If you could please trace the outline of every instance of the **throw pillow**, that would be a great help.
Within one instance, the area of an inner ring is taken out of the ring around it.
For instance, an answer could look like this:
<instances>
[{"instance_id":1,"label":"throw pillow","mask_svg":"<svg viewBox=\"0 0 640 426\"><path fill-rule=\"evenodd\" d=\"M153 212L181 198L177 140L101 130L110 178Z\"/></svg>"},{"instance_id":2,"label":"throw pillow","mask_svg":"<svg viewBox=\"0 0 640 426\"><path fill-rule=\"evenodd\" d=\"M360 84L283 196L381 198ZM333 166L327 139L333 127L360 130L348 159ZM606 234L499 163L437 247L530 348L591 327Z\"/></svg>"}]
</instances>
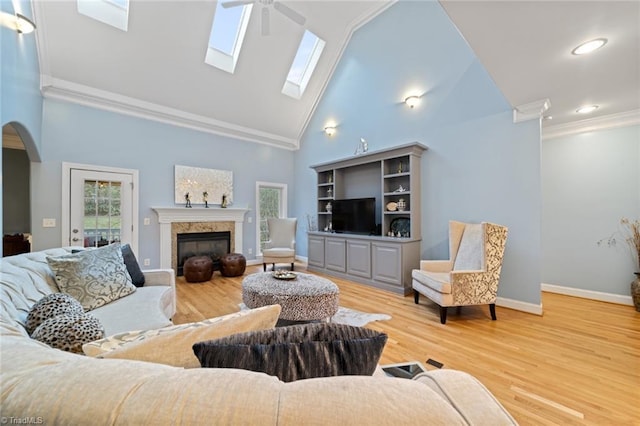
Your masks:
<instances>
[{"instance_id":1,"label":"throw pillow","mask_svg":"<svg viewBox=\"0 0 640 426\"><path fill-rule=\"evenodd\" d=\"M277 328L272 330L242 333L211 341L196 343L193 347L194 352L200 361L202 367L217 368L238 368L267 373L287 382L308 378L344 375L373 375L387 339L387 335L374 330L341 324L325 323L310 323Z\"/></svg>"},{"instance_id":2,"label":"throw pillow","mask_svg":"<svg viewBox=\"0 0 640 426\"><path fill-rule=\"evenodd\" d=\"M90 314L83 313L79 314L74 313L60 315L48 319L38 326L33 333L32 337L37 340L47 344L52 347L66 351L77 353L82 353L82 344L104 337L104 329L99 320Z\"/></svg>"},{"instance_id":3,"label":"throw pillow","mask_svg":"<svg viewBox=\"0 0 640 426\"><path fill-rule=\"evenodd\" d=\"M131 276L132 282L136 287L140 287L144 286L145 282L145 277L129 244L125 244L121 246L121 248L123 257L127 270Z\"/></svg>"},{"instance_id":4,"label":"throw pillow","mask_svg":"<svg viewBox=\"0 0 640 426\"><path fill-rule=\"evenodd\" d=\"M83 345L83 350L86 355L102 358L116 358L131 359L152 362L187 368L196 368L201 366L191 347L197 342L227 336L235 333L274 328L281 311L280 305L271 305L264 307L235 313L198 322L167 327L161 329L124 333L108 337L104 339Z\"/></svg>"},{"instance_id":5,"label":"throw pillow","mask_svg":"<svg viewBox=\"0 0 640 426\"><path fill-rule=\"evenodd\" d=\"M47 257L47 261L55 276L57 285L61 291L69 294L78 300L87 312L135 292L137 288L131 283L131 278L124 263L120 245L116 243L110 245L91 250L85 250L78 253L65 255L57 257Z\"/></svg>"},{"instance_id":6,"label":"throw pillow","mask_svg":"<svg viewBox=\"0 0 640 426\"><path fill-rule=\"evenodd\" d=\"M121 249L125 265L131 277L133 283L136 287L140 287L144 286L145 282L145 277L129 244L128 243L121 245ZM73 254L81 252L85 250L84 248L80 249L72 249L71 252Z\"/></svg>"},{"instance_id":7,"label":"throw pillow","mask_svg":"<svg viewBox=\"0 0 640 426\"><path fill-rule=\"evenodd\" d=\"M455 260L453 270L460 271L479 270L482 268L483 244L483 230L481 224L466 224L458 251Z\"/></svg>"},{"instance_id":8,"label":"throw pillow","mask_svg":"<svg viewBox=\"0 0 640 426\"><path fill-rule=\"evenodd\" d=\"M84 310L82 306L76 299L65 293L52 293L40 299L32 306L27 315L25 327L30 336L38 326L48 319L63 314L83 314Z\"/></svg>"}]
</instances>

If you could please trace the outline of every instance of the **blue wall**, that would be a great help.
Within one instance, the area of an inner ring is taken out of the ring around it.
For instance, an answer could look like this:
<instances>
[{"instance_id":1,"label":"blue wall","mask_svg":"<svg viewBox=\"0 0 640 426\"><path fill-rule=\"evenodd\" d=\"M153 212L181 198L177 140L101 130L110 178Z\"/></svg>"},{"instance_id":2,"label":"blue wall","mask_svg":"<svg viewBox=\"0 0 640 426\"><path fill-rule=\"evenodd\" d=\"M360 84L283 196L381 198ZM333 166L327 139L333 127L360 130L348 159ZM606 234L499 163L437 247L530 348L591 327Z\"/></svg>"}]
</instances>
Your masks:
<instances>
[{"instance_id":1,"label":"blue wall","mask_svg":"<svg viewBox=\"0 0 640 426\"><path fill-rule=\"evenodd\" d=\"M370 151L418 140L430 148L423 155L422 258L443 259L448 257L447 233L449 219L474 222L489 221L509 226L509 233L499 296L535 305L540 305L540 132L538 120L513 125L511 108L441 7L437 2L407 2L397 3L355 33L312 119L296 155L295 172L297 183L294 195L294 211L300 218L315 212L315 173L308 166L352 155L361 136L367 139ZM413 89L424 94L422 105L412 110L401 102ZM328 120L335 120L338 125L336 136L328 138L322 131ZM298 233L298 246L305 256L307 247L305 229L301 227Z\"/></svg>"},{"instance_id":2,"label":"blue wall","mask_svg":"<svg viewBox=\"0 0 640 426\"><path fill-rule=\"evenodd\" d=\"M34 249L61 245L60 228L44 228L36 226L46 217L61 219L61 179L62 161L67 162L135 169L139 170L139 258L151 258L151 267L159 267L159 227L156 214L150 207L174 207L174 165L231 170L234 178L234 206L253 209L247 216L253 216L253 223L245 223L243 231L243 247L248 258L255 257L256 248L255 205L255 181L287 183L291 191L295 186L293 175L293 152L226 137L214 135L161 123L100 110L56 100L46 99L44 103L42 161L32 165L34 236ZM151 225L143 226L143 217L151 217ZM253 255L249 256L246 252L249 247L253 248Z\"/></svg>"},{"instance_id":3,"label":"blue wall","mask_svg":"<svg viewBox=\"0 0 640 426\"><path fill-rule=\"evenodd\" d=\"M638 267L629 247L624 241L619 223L621 218L640 219L640 125L581 134L543 141L542 154L542 190L543 195L542 216L542 278L545 283L574 288L628 296L630 292L629 284L634 278L633 273ZM604 242L598 246L598 241L612 236L617 240L616 245L610 247Z\"/></svg>"},{"instance_id":4,"label":"blue wall","mask_svg":"<svg viewBox=\"0 0 640 426\"><path fill-rule=\"evenodd\" d=\"M1 61L2 65L1 78L1 94L0 125L12 123L22 138L32 161L38 161L41 138L42 106L42 97L39 90L39 69L35 38L35 33L27 34L19 34L13 29L0 25ZM30 1L15 1L1 0L0 5L2 13L13 15L18 12L32 19ZM14 10L14 2L17 6Z\"/></svg>"},{"instance_id":5,"label":"blue wall","mask_svg":"<svg viewBox=\"0 0 640 426\"><path fill-rule=\"evenodd\" d=\"M27 85L10 80L14 87L29 87L27 103L19 108L40 150L42 162L32 164L32 215L35 249L60 245L60 229L38 227L43 217L61 218L61 162L69 162L138 169L140 173L140 218L155 216L149 207L173 205L173 166L177 164L233 170L235 205L253 207L256 181L282 182L290 186L289 211L302 219L297 242L301 255L306 255L305 214L315 212L315 176L309 165L352 155L360 136L367 138L371 151L417 140L430 147L423 157L423 227L422 258L446 258L447 221L453 219L478 222L485 220L508 225L510 232L499 296L539 306L540 300L540 135L538 121L512 124L510 107L437 2L406 2L400 2L355 33L296 153L48 99L40 110L34 47L30 51L29 61L9 62L9 66L33 76ZM153 221L151 226L141 226L139 258L151 258L153 267L158 265L159 228ZM4 58L7 36L13 37L8 44L12 51L19 51L23 43L3 29L3 71L2 90L4 106L23 98L13 87L7 91ZM416 90L425 95L421 106L411 111L401 101ZM255 223L244 225L244 247L255 247ZM337 135L329 140L322 131L328 119L335 119L339 125Z\"/></svg>"}]
</instances>

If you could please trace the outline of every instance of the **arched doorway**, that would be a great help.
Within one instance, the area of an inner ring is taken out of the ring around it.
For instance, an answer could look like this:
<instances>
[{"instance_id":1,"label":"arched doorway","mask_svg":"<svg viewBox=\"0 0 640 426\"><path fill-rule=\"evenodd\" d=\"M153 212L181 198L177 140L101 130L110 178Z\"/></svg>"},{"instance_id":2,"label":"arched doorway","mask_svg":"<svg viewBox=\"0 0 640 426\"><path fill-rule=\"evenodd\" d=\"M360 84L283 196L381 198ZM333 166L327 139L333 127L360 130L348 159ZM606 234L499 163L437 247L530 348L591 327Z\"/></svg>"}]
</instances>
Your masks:
<instances>
[{"instance_id":1,"label":"arched doorway","mask_svg":"<svg viewBox=\"0 0 640 426\"><path fill-rule=\"evenodd\" d=\"M10 123L2 126L2 211L3 256L17 254L31 251L31 215L30 192L30 159L24 143L16 128Z\"/></svg>"}]
</instances>

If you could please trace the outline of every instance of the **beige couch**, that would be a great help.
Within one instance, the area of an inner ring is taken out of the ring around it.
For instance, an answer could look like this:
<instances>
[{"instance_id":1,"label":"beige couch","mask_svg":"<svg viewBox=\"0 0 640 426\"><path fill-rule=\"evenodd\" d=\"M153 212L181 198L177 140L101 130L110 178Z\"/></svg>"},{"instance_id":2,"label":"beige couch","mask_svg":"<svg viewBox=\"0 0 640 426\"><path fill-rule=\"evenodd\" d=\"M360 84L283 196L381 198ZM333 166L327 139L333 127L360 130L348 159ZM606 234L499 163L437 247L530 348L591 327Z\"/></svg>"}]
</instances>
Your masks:
<instances>
[{"instance_id":1,"label":"beige couch","mask_svg":"<svg viewBox=\"0 0 640 426\"><path fill-rule=\"evenodd\" d=\"M413 380L378 377L348 376L303 380L287 383L261 373L231 369L187 369L147 362L118 359L98 359L57 350L31 339L25 331L24 324L29 307L45 294L56 290L55 282L47 266L44 252L9 257L0 261L2 311L0 318L0 396L1 417L16 422L24 419L43 424L77 425L90 424L243 424L318 425L341 424L439 424L446 425L465 424L488 425L515 424L514 420L483 385L465 372L442 370L426 373ZM138 329L145 328L149 318L142 318L139 311L123 308L131 295L117 301L121 306L120 316L127 316L127 322L109 313L100 317L109 334L123 331L123 327ZM143 298L135 305L146 314L154 316L156 309L172 315L166 298L159 297L142 309ZM47 253L56 254L65 249L56 249ZM175 295L173 287L169 285L166 290Z\"/></svg>"}]
</instances>

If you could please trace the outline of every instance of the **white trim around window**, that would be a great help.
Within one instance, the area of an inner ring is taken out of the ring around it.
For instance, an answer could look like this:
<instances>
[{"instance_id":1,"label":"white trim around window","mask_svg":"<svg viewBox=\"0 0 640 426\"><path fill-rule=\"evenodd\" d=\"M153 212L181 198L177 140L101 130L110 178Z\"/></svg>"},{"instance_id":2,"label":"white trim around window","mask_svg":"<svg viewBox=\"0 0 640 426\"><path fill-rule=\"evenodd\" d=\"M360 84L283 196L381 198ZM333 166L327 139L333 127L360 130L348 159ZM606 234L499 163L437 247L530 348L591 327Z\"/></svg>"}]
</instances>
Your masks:
<instances>
[{"instance_id":1,"label":"white trim around window","mask_svg":"<svg viewBox=\"0 0 640 426\"><path fill-rule=\"evenodd\" d=\"M288 184L270 182L256 181L255 201L256 209L256 237L255 241L256 253L256 258L261 258L262 254L260 244L260 220L261 216L260 207L260 198L259 196L261 188L271 188L280 190L280 205L279 207L280 217L287 217L287 207L288 203L287 198L288 188Z\"/></svg>"},{"instance_id":2,"label":"white trim around window","mask_svg":"<svg viewBox=\"0 0 640 426\"><path fill-rule=\"evenodd\" d=\"M62 163L61 220L61 240L62 246L66 246L70 245L69 237L70 231L69 221L70 219L71 185L71 170L73 169L100 172L127 174L132 176L133 186L133 196L131 209L132 213L132 222L133 226L132 233L132 240L130 245L134 253L139 253L138 249L139 227L139 174L138 170L121 168L120 168L64 162Z\"/></svg>"}]
</instances>

